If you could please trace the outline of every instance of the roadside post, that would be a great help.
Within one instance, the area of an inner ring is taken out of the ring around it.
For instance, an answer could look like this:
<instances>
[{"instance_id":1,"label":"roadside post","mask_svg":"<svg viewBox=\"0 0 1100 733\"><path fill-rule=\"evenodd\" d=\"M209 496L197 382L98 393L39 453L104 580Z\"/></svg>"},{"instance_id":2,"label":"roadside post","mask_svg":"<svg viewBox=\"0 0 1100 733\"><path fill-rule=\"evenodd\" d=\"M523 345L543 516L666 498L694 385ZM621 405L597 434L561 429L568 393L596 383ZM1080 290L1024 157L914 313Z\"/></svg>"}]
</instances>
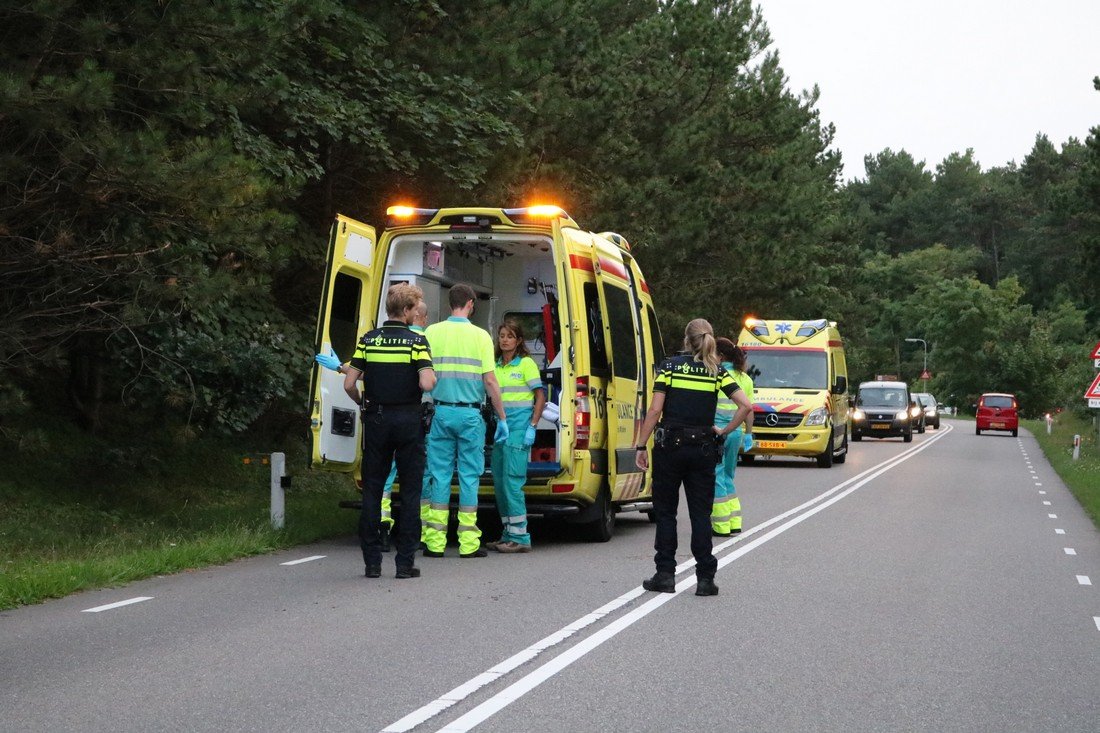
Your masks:
<instances>
[{"instance_id":1,"label":"roadside post","mask_svg":"<svg viewBox=\"0 0 1100 733\"><path fill-rule=\"evenodd\" d=\"M285 522L285 453L278 452L270 455L271 474L270 485L271 506L270 511L270 519L273 529L283 529Z\"/></svg>"},{"instance_id":2,"label":"roadside post","mask_svg":"<svg viewBox=\"0 0 1100 733\"><path fill-rule=\"evenodd\" d=\"M1052 432L1053 417L1050 412L1045 414L1046 431L1049 436Z\"/></svg>"},{"instance_id":3,"label":"roadside post","mask_svg":"<svg viewBox=\"0 0 1100 733\"><path fill-rule=\"evenodd\" d=\"M1075 434L1073 441L1073 460L1078 461L1079 457L1081 438L1080 434Z\"/></svg>"}]
</instances>

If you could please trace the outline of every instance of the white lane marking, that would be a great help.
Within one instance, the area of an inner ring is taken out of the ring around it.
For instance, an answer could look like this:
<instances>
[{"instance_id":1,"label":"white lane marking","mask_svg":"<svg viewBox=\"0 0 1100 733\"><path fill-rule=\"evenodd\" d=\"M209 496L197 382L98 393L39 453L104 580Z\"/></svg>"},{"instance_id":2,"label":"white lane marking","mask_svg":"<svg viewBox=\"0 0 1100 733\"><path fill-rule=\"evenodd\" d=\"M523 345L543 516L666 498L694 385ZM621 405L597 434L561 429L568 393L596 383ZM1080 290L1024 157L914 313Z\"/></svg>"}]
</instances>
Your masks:
<instances>
[{"instance_id":1,"label":"white lane marking","mask_svg":"<svg viewBox=\"0 0 1100 733\"><path fill-rule=\"evenodd\" d=\"M1073 548L1067 547L1063 549L1066 555L1068 555L1073 556L1077 554L1075 549Z\"/></svg>"},{"instance_id":2,"label":"white lane marking","mask_svg":"<svg viewBox=\"0 0 1100 733\"><path fill-rule=\"evenodd\" d=\"M1100 616L1094 616L1093 619L1098 631L1100 631Z\"/></svg>"},{"instance_id":3,"label":"white lane marking","mask_svg":"<svg viewBox=\"0 0 1100 733\"><path fill-rule=\"evenodd\" d=\"M82 610L82 612L89 613L97 613L137 603L153 599L153 597L136 597L133 598L113 603Z\"/></svg>"},{"instance_id":4,"label":"white lane marking","mask_svg":"<svg viewBox=\"0 0 1100 733\"><path fill-rule=\"evenodd\" d=\"M1057 515L1052 513L1050 513L1049 515L1048 513L1048 518L1055 519L1057 518Z\"/></svg>"},{"instance_id":5,"label":"white lane marking","mask_svg":"<svg viewBox=\"0 0 1100 733\"><path fill-rule=\"evenodd\" d=\"M1043 501L1042 504L1046 506L1050 506L1052 502L1048 501Z\"/></svg>"},{"instance_id":6,"label":"white lane marking","mask_svg":"<svg viewBox=\"0 0 1100 733\"><path fill-rule=\"evenodd\" d=\"M450 723L439 729L438 733L465 733L517 700L574 662L696 584L695 576L689 576L676 584L676 591L672 594L660 594L571 647ZM834 496L719 559L717 567L721 568L851 494L866 484L920 452L945 435L945 431L909 451L886 461L831 489L807 503L817 502L862 476L867 476ZM383 733L408 729L385 728Z\"/></svg>"},{"instance_id":7,"label":"white lane marking","mask_svg":"<svg viewBox=\"0 0 1100 733\"><path fill-rule=\"evenodd\" d=\"M1046 495L1047 492L1045 491L1039 491L1038 493L1041 495Z\"/></svg>"},{"instance_id":8,"label":"white lane marking","mask_svg":"<svg viewBox=\"0 0 1100 733\"><path fill-rule=\"evenodd\" d=\"M1065 530L1063 529L1055 529L1055 533L1060 535L1064 535L1065 534Z\"/></svg>"},{"instance_id":9,"label":"white lane marking","mask_svg":"<svg viewBox=\"0 0 1100 733\"><path fill-rule=\"evenodd\" d=\"M324 555L316 555L303 558L296 560L280 563L281 566L291 566L313 561L328 557Z\"/></svg>"},{"instance_id":10,"label":"white lane marking","mask_svg":"<svg viewBox=\"0 0 1100 733\"><path fill-rule=\"evenodd\" d=\"M1083 586L1091 586L1092 584L1089 576L1081 575L1077 575L1076 577L1079 584Z\"/></svg>"}]
</instances>

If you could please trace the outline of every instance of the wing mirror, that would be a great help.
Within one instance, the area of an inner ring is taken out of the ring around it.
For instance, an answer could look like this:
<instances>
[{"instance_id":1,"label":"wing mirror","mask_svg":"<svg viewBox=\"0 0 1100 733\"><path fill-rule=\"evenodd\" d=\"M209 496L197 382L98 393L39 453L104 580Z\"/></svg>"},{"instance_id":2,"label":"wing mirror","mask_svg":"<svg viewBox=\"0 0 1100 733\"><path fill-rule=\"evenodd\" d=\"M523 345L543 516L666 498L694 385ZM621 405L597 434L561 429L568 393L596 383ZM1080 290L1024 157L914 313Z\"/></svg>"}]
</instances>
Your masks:
<instances>
[{"instance_id":1,"label":"wing mirror","mask_svg":"<svg viewBox=\"0 0 1100 733\"><path fill-rule=\"evenodd\" d=\"M832 391L835 394L845 394L847 386L847 382L846 377L842 376L837 376Z\"/></svg>"}]
</instances>

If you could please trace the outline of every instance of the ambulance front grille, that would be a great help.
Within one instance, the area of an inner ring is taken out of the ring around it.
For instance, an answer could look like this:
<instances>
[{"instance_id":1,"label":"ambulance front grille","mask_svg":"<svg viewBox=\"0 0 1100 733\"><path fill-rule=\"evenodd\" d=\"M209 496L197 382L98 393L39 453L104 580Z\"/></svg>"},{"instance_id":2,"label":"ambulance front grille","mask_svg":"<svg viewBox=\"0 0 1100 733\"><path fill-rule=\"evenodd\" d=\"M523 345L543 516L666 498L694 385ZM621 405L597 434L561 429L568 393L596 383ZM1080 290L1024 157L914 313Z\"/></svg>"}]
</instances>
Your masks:
<instances>
[{"instance_id":1,"label":"ambulance front grille","mask_svg":"<svg viewBox=\"0 0 1100 733\"><path fill-rule=\"evenodd\" d=\"M796 413L778 413L774 412L770 413L755 412L753 422L754 427L769 428L788 428L795 427L801 424L804 415Z\"/></svg>"}]
</instances>

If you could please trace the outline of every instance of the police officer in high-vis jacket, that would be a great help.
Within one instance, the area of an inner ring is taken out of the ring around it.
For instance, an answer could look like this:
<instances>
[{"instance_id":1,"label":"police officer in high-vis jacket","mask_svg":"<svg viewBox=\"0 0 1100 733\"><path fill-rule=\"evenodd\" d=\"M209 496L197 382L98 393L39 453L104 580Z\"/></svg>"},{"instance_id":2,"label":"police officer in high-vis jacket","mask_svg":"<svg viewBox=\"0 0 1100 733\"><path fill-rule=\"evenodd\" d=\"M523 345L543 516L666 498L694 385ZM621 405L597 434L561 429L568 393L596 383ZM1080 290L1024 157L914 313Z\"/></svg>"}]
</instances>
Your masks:
<instances>
[{"instance_id":1,"label":"police officer in high-vis jacket","mask_svg":"<svg viewBox=\"0 0 1100 733\"><path fill-rule=\"evenodd\" d=\"M432 395L435 405L435 414L428 442L428 459L432 497L424 527L425 557L440 557L444 556L452 479L457 469L459 488L458 526L459 554L463 559L485 557L487 552L480 544L481 531L476 525L479 478L484 469L485 423L481 413L481 407L487 393L499 420L495 435L496 442L505 440L509 433L496 376L493 343L489 333L468 321L475 308L476 294L469 285L457 284L449 290L450 317L427 328L425 335L431 345L438 381Z\"/></svg>"},{"instance_id":2,"label":"police officer in high-vis jacket","mask_svg":"<svg viewBox=\"0 0 1100 733\"><path fill-rule=\"evenodd\" d=\"M722 439L742 425L751 412L750 404L733 379L720 365L712 327L705 319L695 319L687 324L684 343L686 353L668 358L661 365L655 383L652 403L641 428L636 449L636 463L642 471L650 467L646 445L650 435L654 437L653 470L653 504L656 523L655 552L656 574L643 581L643 588L652 591L674 593L677 540L676 517L680 483L684 485L691 527L691 550L696 562L697 596L717 595L718 587L714 581L718 561L713 556L710 517L714 494L715 471ZM731 421L721 430L713 425L719 393L733 399L737 409Z\"/></svg>"},{"instance_id":3,"label":"police officer in high-vis jacket","mask_svg":"<svg viewBox=\"0 0 1100 733\"><path fill-rule=\"evenodd\" d=\"M397 521L396 577L400 579L419 577L421 571L413 565L420 536L419 506L424 467L424 433L421 420L421 403L423 392L431 390L437 382L426 338L409 329L407 324L423 294L419 288L404 283L390 286L386 299L387 320L382 327L369 331L362 337L345 373L344 389L350 397L362 405L363 433L363 457L362 462L363 498L359 529L366 577L380 577L381 553L380 535L382 490L392 462L396 461L402 492L402 504ZM361 401L357 383L361 377L364 388Z\"/></svg>"}]
</instances>

